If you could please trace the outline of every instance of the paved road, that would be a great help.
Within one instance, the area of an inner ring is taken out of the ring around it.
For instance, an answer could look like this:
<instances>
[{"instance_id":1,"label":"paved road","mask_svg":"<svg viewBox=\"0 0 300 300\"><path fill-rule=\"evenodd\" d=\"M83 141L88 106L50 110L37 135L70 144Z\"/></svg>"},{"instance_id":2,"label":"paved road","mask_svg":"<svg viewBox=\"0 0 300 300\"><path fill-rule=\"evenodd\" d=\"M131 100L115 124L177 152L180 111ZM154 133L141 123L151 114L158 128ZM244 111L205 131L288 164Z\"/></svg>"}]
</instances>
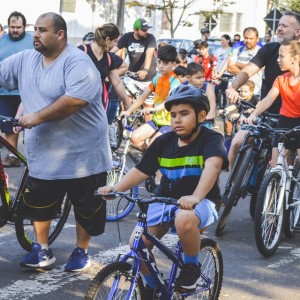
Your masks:
<instances>
[{"instance_id":1,"label":"paved road","mask_svg":"<svg viewBox=\"0 0 300 300\"><path fill-rule=\"evenodd\" d=\"M16 239L13 225L7 225L0 229L0 247L1 251L0 258L0 299L66 299L82 299L92 278L102 266L113 260L116 254L126 250L129 235L135 223L135 212L132 212L127 218L120 223L120 227L122 239L122 246L119 250L117 223L107 223L106 232L101 236L92 239L90 250L92 257L92 268L80 274L69 273L63 272L63 266L74 247L75 233L74 216L70 215L64 230L52 247L54 253L57 258L57 265L53 270L44 272L27 270L19 267L19 262L24 254ZM300 299L299 275L300 271L300 234L290 240L283 239L280 247L274 256L267 259L262 257L257 250L255 244L253 227L254 223L249 214L249 198L239 202L238 206L234 209L224 235L220 237L214 237L215 224L209 227L205 235L216 240L221 247L224 259L224 280L220 299L243 299L247 300L258 299L285 299L289 300ZM166 235L166 242L173 246L176 239L174 235ZM170 265L168 261L159 258L159 262L164 269ZM228 175L225 171L221 176L222 187ZM11 175L11 185L15 175Z\"/></svg>"}]
</instances>

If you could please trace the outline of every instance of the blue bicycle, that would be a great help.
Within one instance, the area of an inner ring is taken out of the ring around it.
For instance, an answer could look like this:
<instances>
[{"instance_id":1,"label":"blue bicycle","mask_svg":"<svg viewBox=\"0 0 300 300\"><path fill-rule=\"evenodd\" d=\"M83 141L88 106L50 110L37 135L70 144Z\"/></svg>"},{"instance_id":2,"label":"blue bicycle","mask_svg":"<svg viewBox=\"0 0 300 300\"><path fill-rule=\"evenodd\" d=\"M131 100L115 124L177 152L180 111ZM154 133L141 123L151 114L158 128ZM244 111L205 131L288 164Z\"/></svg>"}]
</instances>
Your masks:
<instances>
[{"instance_id":1,"label":"blue bicycle","mask_svg":"<svg viewBox=\"0 0 300 300\"><path fill-rule=\"evenodd\" d=\"M215 300L219 298L222 284L223 274L223 261L221 251L216 242L208 238L201 239L201 245L199 253L199 263L201 263L201 275L198 281L196 288L192 290L176 289L174 284L177 272L183 266L182 251L182 246L179 240L175 252L165 245L157 238L148 231L147 227L146 218L147 204L158 202L168 204L177 204L177 200L172 198L139 196L133 198L130 193L123 193L117 192L111 195L125 198L130 202L137 203L140 211L137 215L138 219L134 241L130 251L125 254L119 254L116 261L103 268L93 279L86 294L85 299L114 299L127 300L131 299L144 300L148 299L145 294L146 292L143 277L140 271L141 267L141 261L145 262L148 268L156 282L157 286L151 299L161 299L165 300L178 299L208 299ZM154 259L146 247L142 238L143 236L154 244L164 255L173 262L169 274L166 278L158 268Z\"/></svg>"}]
</instances>

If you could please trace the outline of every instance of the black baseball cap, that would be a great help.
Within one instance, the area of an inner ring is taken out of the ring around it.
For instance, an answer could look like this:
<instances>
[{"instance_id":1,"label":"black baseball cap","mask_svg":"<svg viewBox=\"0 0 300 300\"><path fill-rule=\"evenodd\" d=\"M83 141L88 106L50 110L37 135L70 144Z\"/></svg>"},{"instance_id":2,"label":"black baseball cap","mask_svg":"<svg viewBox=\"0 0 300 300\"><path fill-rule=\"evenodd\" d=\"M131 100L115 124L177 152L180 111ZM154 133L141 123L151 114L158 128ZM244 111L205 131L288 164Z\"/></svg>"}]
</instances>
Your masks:
<instances>
[{"instance_id":1,"label":"black baseball cap","mask_svg":"<svg viewBox=\"0 0 300 300\"><path fill-rule=\"evenodd\" d=\"M210 32L208 28L204 27L205 28L202 28L200 32L204 34L204 33L208 33L209 35Z\"/></svg>"},{"instance_id":2,"label":"black baseball cap","mask_svg":"<svg viewBox=\"0 0 300 300\"><path fill-rule=\"evenodd\" d=\"M133 29L137 30L141 29L139 30L147 30L153 27L151 26L149 26L146 20L141 18L138 19L134 22Z\"/></svg>"},{"instance_id":3,"label":"black baseball cap","mask_svg":"<svg viewBox=\"0 0 300 300\"><path fill-rule=\"evenodd\" d=\"M92 32L87 33L83 38L82 41L93 42L95 38L94 35L94 33Z\"/></svg>"}]
</instances>

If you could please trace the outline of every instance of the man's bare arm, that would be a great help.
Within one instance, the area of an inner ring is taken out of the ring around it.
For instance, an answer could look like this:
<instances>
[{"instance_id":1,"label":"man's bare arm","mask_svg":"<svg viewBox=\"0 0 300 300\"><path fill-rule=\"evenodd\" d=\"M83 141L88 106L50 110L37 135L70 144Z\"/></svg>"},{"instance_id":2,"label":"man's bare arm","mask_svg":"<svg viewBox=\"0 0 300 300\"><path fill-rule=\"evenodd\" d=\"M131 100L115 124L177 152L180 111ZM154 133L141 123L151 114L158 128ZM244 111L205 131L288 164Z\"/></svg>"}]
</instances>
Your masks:
<instances>
[{"instance_id":1,"label":"man's bare arm","mask_svg":"<svg viewBox=\"0 0 300 300\"><path fill-rule=\"evenodd\" d=\"M236 76L231 85L226 91L226 95L228 99L229 99L231 103L235 103L238 99L239 95L237 91L242 85L246 83L248 79L259 71L260 69L258 66L253 63L249 62Z\"/></svg>"},{"instance_id":2,"label":"man's bare arm","mask_svg":"<svg viewBox=\"0 0 300 300\"><path fill-rule=\"evenodd\" d=\"M87 103L86 101L68 96L64 95L57 100L45 108L37 112L33 113L26 114L20 117L20 125L26 128L31 128L43 123L63 119L71 115L86 105Z\"/></svg>"}]
</instances>

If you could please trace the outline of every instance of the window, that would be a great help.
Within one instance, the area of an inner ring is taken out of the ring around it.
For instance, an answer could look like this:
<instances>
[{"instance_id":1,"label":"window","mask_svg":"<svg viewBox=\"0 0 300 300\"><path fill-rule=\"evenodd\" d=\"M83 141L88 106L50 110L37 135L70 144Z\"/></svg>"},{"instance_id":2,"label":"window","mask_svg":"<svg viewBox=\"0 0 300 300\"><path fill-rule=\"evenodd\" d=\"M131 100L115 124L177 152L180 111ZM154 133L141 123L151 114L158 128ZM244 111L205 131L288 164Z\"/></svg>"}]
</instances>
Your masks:
<instances>
[{"instance_id":1,"label":"window","mask_svg":"<svg viewBox=\"0 0 300 300\"><path fill-rule=\"evenodd\" d=\"M233 14L229 13L222 13L220 16L220 31L223 32L229 32L234 31L232 27L233 27Z\"/></svg>"},{"instance_id":2,"label":"window","mask_svg":"<svg viewBox=\"0 0 300 300\"><path fill-rule=\"evenodd\" d=\"M61 0L60 3L60 12L75 12L76 4L76 0Z\"/></svg>"},{"instance_id":3,"label":"window","mask_svg":"<svg viewBox=\"0 0 300 300\"><path fill-rule=\"evenodd\" d=\"M238 32L242 32L243 31L242 22L242 15L241 13L237 13L236 16L236 30L234 31Z\"/></svg>"}]
</instances>

